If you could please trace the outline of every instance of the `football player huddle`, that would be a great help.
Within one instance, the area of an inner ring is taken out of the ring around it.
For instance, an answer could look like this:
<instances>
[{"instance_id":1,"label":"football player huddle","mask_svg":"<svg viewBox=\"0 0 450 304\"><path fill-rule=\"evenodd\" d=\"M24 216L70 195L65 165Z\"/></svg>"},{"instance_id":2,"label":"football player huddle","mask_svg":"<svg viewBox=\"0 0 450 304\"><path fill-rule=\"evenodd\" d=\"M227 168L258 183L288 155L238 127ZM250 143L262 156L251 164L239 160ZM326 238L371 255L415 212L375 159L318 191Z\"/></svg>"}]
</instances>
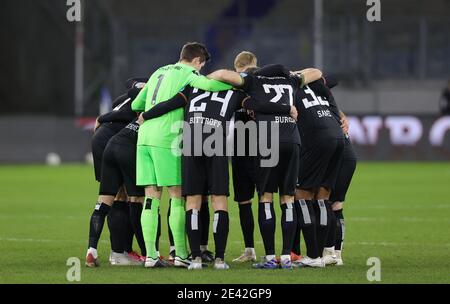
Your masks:
<instances>
[{"instance_id":1,"label":"football player huddle","mask_svg":"<svg viewBox=\"0 0 450 304\"><path fill-rule=\"evenodd\" d=\"M253 262L252 267L259 269L290 269L294 267L324 267L328 265L343 265L342 252L345 228L343 213L343 203L356 167L356 157L349 139L347 119L336 103L331 90L337 83L336 79L322 75L322 71L312 68L290 71L280 64L270 64L259 68L257 58L253 53L244 51L237 55L234 62L235 71L219 70L205 76L199 73L211 57L204 44L186 43L181 50L179 62L160 67L148 78L135 78L127 81L127 93L117 99L114 110L98 118L92 143L96 179L100 182L99 197L90 221L89 243L86 258L86 266L94 267L99 265L97 247L106 217L110 234L111 248L110 265L143 265L148 268L175 266L190 269L202 269L212 262L214 269L225 270L231 268L225 259L230 222L228 210L229 182L229 161L231 157L234 198L238 205L240 222L244 241L244 252L232 262ZM161 257L159 250L159 240L161 233L160 205L164 186L168 189L169 199L168 223L170 246L169 258ZM252 206L255 190L258 198L257 217L265 254L261 261L256 260L254 233L255 227ZM277 253L275 243L276 217L273 196L279 194L282 243ZM214 254L207 249L210 224L209 199L214 211L212 226L215 246ZM305 240L306 253L300 253L301 234ZM134 236L140 248L140 254L132 249Z\"/></svg>"}]
</instances>

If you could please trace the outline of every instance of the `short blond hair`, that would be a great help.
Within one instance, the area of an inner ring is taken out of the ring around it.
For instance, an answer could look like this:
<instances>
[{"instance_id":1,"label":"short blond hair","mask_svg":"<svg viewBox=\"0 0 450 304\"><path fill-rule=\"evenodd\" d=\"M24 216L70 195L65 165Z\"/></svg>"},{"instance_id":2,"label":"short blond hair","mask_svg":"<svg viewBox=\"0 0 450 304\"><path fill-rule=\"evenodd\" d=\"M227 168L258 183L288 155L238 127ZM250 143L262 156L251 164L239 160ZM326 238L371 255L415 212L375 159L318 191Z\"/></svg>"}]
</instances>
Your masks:
<instances>
[{"instance_id":1,"label":"short blond hair","mask_svg":"<svg viewBox=\"0 0 450 304\"><path fill-rule=\"evenodd\" d=\"M234 65L235 69L241 69L247 66L257 66L257 57L252 53L248 51L243 51L237 55L234 61Z\"/></svg>"}]
</instances>

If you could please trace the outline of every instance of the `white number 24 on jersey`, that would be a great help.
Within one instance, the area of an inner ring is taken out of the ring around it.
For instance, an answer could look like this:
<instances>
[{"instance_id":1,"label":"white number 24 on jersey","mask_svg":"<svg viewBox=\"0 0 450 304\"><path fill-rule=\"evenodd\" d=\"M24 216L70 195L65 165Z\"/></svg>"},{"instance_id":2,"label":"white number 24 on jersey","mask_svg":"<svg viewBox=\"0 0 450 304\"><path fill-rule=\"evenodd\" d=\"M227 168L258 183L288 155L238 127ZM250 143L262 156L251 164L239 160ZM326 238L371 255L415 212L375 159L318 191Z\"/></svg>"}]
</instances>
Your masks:
<instances>
[{"instance_id":1,"label":"white number 24 on jersey","mask_svg":"<svg viewBox=\"0 0 450 304\"><path fill-rule=\"evenodd\" d=\"M204 93L198 96L193 99L192 100L190 104L189 112L204 112L206 109L207 102L202 102L200 101L210 96L211 92L204 92ZM220 114L223 118L225 116L228 106L230 100L233 94L233 91L229 90L226 95L225 97L219 97L218 92L213 93L211 97L211 101L216 101L222 103ZM194 87L193 92L193 93L197 93L199 89L195 88Z\"/></svg>"}]
</instances>

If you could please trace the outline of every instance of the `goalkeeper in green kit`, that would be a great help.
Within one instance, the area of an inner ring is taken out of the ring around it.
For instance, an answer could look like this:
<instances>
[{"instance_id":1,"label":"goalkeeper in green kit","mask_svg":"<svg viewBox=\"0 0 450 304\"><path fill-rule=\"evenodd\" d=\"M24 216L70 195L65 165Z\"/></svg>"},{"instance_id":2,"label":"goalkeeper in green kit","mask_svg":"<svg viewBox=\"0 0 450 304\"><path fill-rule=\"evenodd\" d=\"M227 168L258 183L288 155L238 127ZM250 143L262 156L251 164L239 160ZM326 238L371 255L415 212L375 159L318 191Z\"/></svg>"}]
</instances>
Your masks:
<instances>
[{"instance_id":1,"label":"goalkeeper in green kit","mask_svg":"<svg viewBox=\"0 0 450 304\"><path fill-rule=\"evenodd\" d=\"M176 256L173 264L178 267L188 267L190 263L187 249L185 229L185 208L181 193L181 158L178 146L173 146L182 131L184 113L184 109L180 108L157 118L146 121L141 126L138 133L137 154L137 185L145 187L145 200L141 218L141 222L147 253L145 267L166 267L165 263L161 261L156 248L156 244L159 222L159 208L162 191L162 187L167 187L171 201L171 210L169 220L169 224L173 234ZM230 85L210 79L198 74L201 69L211 57L205 46L199 43L188 43L183 46L178 63L165 66L160 68L153 73L145 86L132 103L132 109L137 112L147 111L157 104L173 97L188 85L207 91L219 91L231 89Z\"/></svg>"}]
</instances>

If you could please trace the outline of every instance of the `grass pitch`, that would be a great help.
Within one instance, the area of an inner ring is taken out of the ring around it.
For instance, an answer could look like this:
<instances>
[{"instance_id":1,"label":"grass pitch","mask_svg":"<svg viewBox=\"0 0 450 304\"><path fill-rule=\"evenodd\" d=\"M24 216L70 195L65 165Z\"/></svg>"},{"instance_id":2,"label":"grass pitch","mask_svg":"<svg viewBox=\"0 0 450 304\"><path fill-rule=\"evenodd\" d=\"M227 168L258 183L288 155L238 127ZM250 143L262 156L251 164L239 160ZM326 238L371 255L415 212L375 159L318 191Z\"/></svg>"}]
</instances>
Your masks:
<instances>
[{"instance_id":1,"label":"grass pitch","mask_svg":"<svg viewBox=\"0 0 450 304\"><path fill-rule=\"evenodd\" d=\"M78 257L81 261L81 283L305 283L367 283L367 258L376 257L381 260L381 283L450 283L450 163L360 163L358 167L345 204L346 236L344 247L344 266L321 269L267 270L253 270L249 264L235 264L230 261L241 253L243 244L236 204L230 198L230 231L226 259L232 268L227 271L216 271L211 268L195 272L182 269L146 269L139 267L112 267L108 265L109 237L106 222L99 248L101 267L92 270L84 267L84 256L86 250L90 215L95 204L98 185L93 179L93 168L83 165L66 165L57 167L35 166L0 166L0 283L67 283L66 274L69 268L65 263L69 257ZM163 232L161 243L162 255L168 256L167 228L165 220L167 200L162 203ZM263 248L257 225L255 230L256 250L258 255L263 255ZM281 230L278 223L276 249L281 250ZM278 220L281 212L279 206L276 210ZM212 234L209 247L214 248ZM253 207L255 217L257 208L255 203Z\"/></svg>"}]
</instances>

